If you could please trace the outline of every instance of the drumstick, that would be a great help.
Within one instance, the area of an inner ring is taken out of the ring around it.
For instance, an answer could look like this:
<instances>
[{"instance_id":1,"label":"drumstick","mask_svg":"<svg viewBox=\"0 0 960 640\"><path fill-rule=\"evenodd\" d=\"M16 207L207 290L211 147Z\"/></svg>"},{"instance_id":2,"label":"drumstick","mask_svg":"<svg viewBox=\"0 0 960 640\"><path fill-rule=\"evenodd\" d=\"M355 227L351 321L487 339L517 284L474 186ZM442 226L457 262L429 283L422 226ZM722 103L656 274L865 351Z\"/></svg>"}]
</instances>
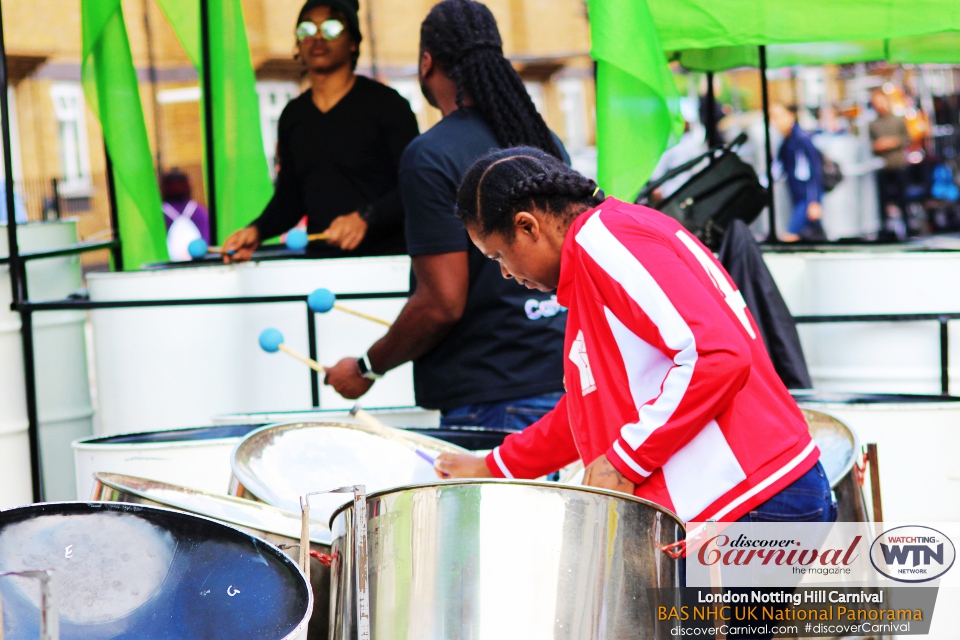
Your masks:
<instances>
[{"instance_id":1,"label":"drumstick","mask_svg":"<svg viewBox=\"0 0 960 640\"><path fill-rule=\"evenodd\" d=\"M209 253L216 253L229 255L233 255L236 251L232 250L226 250L222 247L211 247L201 238L197 238L190 242L187 249L190 256L194 259L199 259L204 257Z\"/></svg>"},{"instance_id":2,"label":"drumstick","mask_svg":"<svg viewBox=\"0 0 960 640\"><path fill-rule=\"evenodd\" d=\"M326 373L326 368L314 360L291 349L284 344L283 334L279 331L273 328L269 328L260 333L259 340L259 344L262 349L269 353L274 353L279 350L302 362L319 373Z\"/></svg>"},{"instance_id":3,"label":"drumstick","mask_svg":"<svg viewBox=\"0 0 960 640\"><path fill-rule=\"evenodd\" d=\"M396 430L386 425L371 414L361 408L358 403L351 409L350 414L378 433L380 435L403 444L421 458L430 464L435 467L436 457L429 454L421 449L416 445L410 442L396 438ZM446 473L442 472L445 478L450 475Z\"/></svg>"},{"instance_id":4,"label":"drumstick","mask_svg":"<svg viewBox=\"0 0 960 640\"><path fill-rule=\"evenodd\" d=\"M288 249L295 250L304 250L310 241L327 240L330 234L324 233L318 233L307 235L306 232L300 229L293 229L287 233L285 243Z\"/></svg>"},{"instance_id":5,"label":"drumstick","mask_svg":"<svg viewBox=\"0 0 960 640\"><path fill-rule=\"evenodd\" d=\"M344 306L336 302L336 296L329 289L321 288L312 292L308 297L308 305L313 312L318 313L326 313L335 308L341 311L388 327L392 327L392 323L377 317Z\"/></svg>"}]
</instances>

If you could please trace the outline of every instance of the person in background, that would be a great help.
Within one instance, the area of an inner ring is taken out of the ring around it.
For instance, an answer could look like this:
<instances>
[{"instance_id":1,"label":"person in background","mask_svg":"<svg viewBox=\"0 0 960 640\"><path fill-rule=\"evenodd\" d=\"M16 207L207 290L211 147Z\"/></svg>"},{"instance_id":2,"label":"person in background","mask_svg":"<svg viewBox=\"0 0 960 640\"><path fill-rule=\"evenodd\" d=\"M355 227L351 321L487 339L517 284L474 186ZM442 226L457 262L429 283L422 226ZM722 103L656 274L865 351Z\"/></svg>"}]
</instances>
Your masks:
<instances>
[{"instance_id":1,"label":"person in background","mask_svg":"<svg viewBox=\"0 0 960 640\"><path fill-rule=\"evenodd\" d=\"M189 242L201 237L205 242L210 243L210 228L208 211L193 199L189 177L176 168L162 176L160 188L163 202L162 208L167 232L167 246L170 259L174 261L186 261L191 259L188 249Z\"/></svg>"},{"instance_id":2,"label":"person in background","mask_svg":"<svg viewBox=\"0 0 960 640\"><path fill-rule=\"evenodd\" d=\"M883 230L901 240L906 238L906 228L904 217L906 207L907 159L905 150L911 141L905 119L892 113L892 102L883 88L875 88L871 94L871 103L878 117L868 124L873 153L884 160L884 168L877 172L877 178Z\"/></svg>"},{"instance_id":3,"label":"person in background","mask_svg":"<svg viewBox=\"0 0 960 640\"><path fill-rule=\"evenodd\" d=\"M402 152L418 132L417 122L408 102L393 89L355 73L361 39L357 0L308 0L299 13L296 30L297 56L306 67L311 88L285 106L278 125L278 172L275 194L261 215L252 224L229 235L222 248L236 253L223 256L226 262L248 260L262 241L283 234L306 216L308 234L327 233L327 240L312 244L308 252L316 258L405 254L402 205L396 179Z\"/></svg>"},{"instance_id":4,"label":"person in background","mask_svg":"<svg viewBox=\"0 0 960 640\"><path fill-rule=\"evenodd\" d=\"M412 294L388 333L359 358L345 358L329 369L325 381L346 398L358 398L368 391L376 378L413 359L416 400L421 407L442 410L442 425L475 425L516 430L526 427L554 407L562 392L563 340L566 313L549 293L534 292L502 277L499 267L476 250L455 215L456 195L462 176L474 161L491 150L519 144L533 145L568 163L566 152L538 113L517 72L503 55L501 38L494 18L487 6L471 0L444 0L432 8L421 27L419 78L425 99L444 114L441 121L410 144L401 160L400 187L406 214L406 235L413 273Z\"/></svg>"},{"instance_id":5,"label":"person in background","mask_svg":"<svg viewBox=\"0 0 960 640\"><path fill-rule=\"evenodd\" d=\"M697 114L695 106L688 100L681 99L681 110L684 120L684 132L677 144L665 150L651 176L650 181L657 180L669 171L705 153L707 149L704 138L706 134L702 126L692 126L696 122ZM687 182L698 170L702 169L703 165L698 165L667 181L654 191L652 200L655 205L671 195Z\"/></svg>"},{"instance_id":6,"label":"person in background","mask_svg":"<svg viewBox=\"0 0 960 640\"><path fill-rule=\"evenodd\" d=\"M822 160L809 135L798 125L795 108L775 103L770 106L770 118L773 125L783 137L777 157L787 181L792 201L792 211L787 233L783 234L782 239L787 242L795 242L801 239L816 240L826 240L821 221L822 215L822 201L824 193L822 175Z\"/></svg>"}]
</instances>

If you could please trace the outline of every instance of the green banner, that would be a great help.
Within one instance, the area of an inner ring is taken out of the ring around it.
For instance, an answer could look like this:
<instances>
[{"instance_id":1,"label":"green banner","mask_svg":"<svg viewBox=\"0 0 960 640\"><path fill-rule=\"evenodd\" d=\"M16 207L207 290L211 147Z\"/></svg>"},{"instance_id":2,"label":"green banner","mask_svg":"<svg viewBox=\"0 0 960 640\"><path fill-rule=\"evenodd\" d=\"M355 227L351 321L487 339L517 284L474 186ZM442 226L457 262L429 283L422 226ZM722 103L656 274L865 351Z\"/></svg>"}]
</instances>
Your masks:
<instances>
[{"instance_id":1,"label":"green banner","mask_svg":"<svg viewBox=\"0 0 960 640\"><path fill-rule=\"evenodd\" d=\"M138 269L143 263L167 260L166 234L158 185L144 119L138 81L132 57L120 0L82 0L82 81L86 100L100 122L106 146L111 156L118 207L117 216L123 241L122 252L125 269Z\"/></svg>"},{"instance_id":2,"label":"green banner","mask_svg":"<svg viewBox=\"0 0 960 640\"><path fill-rule=\"evenodd\" d=\"M608 194L631 201L651 175L672 134L678 137L684 131L679 106L679 95L670 70L665 63L663 51L646 2L634 0L589 0L589 13L592 43L591 54L597 62L597 126L599 183Z\"/></svg>"},{"instance_id":3,"label":"green banner","mask_svg":"<svg viewBox=\"0 0 960 640\"><path fill-rule=\"evenodd\" d=\"M213 239L216 244L233 231L246 225L259 215L273 194L261 133L258 97L240 0L209 0L211 67L213 98L213 119L214 165L216 173L217 227L219 238ZM200 9L198 0L157 0L160 6L201 77L202 87L202 64L200 38Z\"/></svg>"}]
</instances>

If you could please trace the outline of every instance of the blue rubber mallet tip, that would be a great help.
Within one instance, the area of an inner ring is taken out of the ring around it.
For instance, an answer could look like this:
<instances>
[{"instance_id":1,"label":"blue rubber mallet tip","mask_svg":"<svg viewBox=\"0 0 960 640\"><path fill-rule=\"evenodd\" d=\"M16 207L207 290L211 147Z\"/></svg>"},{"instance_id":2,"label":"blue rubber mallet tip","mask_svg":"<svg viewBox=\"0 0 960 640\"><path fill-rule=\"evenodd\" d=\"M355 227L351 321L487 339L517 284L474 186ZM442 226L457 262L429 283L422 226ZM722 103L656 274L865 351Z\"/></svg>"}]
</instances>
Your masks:
<instances>
[{"instance_id":1,"label":"blue rubber mallet tip","mask_svg":"<svg viewBox=\"0 0 960 640\"><path fill-rule=\"evenodd\" d=\"M196 238L187 245L188 252L192 259L199 259L205 257L208 252L208 244L201 238Z\"/></svg>"},{"instance_id":2,"label":"blue rubber mallet tip","mask_svg":"<svg viewBox=\"0 0 960 640\"><path fill-rule=\"evenodd\" d=\"M310 293L307 300L309 308L316 313L326 313L332 309L336 301L336 296L329 289L319 288Z\"/></svg>"},{"instance_id":3,"label":"blue rubber mallet tip","mask_svg":"<svg viewBox=\"0 0 960 640\"><path fill-rule=\"evenodd\" d=\"M300 229L293 229L287 233L286 240L286 245L289 249L298 251L306 248L308 243L308 236L306 232Z\"/></svg>"},{"instance_id":4,"label":"blue rubber mallet tip","mask_svg":"<svg viewBox=\"0 0 960 640\"><path fill-rule=\"evenodd\" d=\"M268 328L261 332L259 339L259 344L262 349L269 353L274 353L278 351L280 346L284 341L283 335L279 330L272 328Z\"/></svg>"}]
</instances>

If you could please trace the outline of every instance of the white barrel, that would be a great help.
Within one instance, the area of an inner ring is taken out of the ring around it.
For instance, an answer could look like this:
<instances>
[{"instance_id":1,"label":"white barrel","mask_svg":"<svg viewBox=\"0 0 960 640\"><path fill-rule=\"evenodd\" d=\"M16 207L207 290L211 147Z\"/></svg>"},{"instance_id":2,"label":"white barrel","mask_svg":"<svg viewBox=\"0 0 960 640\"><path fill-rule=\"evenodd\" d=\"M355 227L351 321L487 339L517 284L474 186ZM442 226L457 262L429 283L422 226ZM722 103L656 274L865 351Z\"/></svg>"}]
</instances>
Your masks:
<instances>
[{"instance_id":1,"label":"white barrel","mask_svg":"<svg viewBox=\"0 0 960 640\"><path fill-rule=\"evenodd\" d=\"M76 492L71 441L92 434L92 409L88 378L85 331L86 312L56 311L33 314L35 363L41 457L45 498L49 500L71 500ZM19 315L9 311L10 284L8 266L0 268L0 377L3 387L0 391L0 474L5 470L22 480L0 487L0 496L10 491L12 501L0 497L0 508L31 501L29 452ZM31 300L49 300L62 299L82 286L79 256L65 256L27 262L28 293ZM57 221L18 225L18 244L21 252L32 252L59 248L77 243L76 221ZM8 255L6 227L0 224L0 255Z\"/></svg>"},{"instance_id":2,"label":"white barrel","mask_svg":"<svg viewBox=\"0 0 960 640\"><path fill-rule=\"evenodd\" d=\"M229 425L137 433L82 439L73 443L76 471L76 500L91 500L94 483L93 473L106 472L132 475L218 494L227 494L231 476L230 455L237 443L247 434L262 425Z\"/></svg>"},{"instance_id":3,"label":"white barrel","mask_svg":"<svg viewBox=\"0 0 960 640\"><path fill-rule=\"evenodd\" d=\"M237 382L243 378L242 306L214 305L128 308L91 311L98 392L98 435L164 429L204 424L215 414L254 409L246 401L243 386ZM97 301L235 297L240 294L236 266L205 265L152 271L89 274L88 279L91 299Z\"/></svg>"},{"instance_id":4,"label":"white barrel","mask_svg":"<svg viewBox=\"0 0 960 640\"><path fill-rule=\"evenodd\" d=\"M956 463L960 456L960 399L931 396L887 395L816 395L796 397L801 406L830 414L855 429L863 444L877 443L883 516L887 522L947 522L960 520L960 466Z\"/></svg>"},{"instance_id":5,"label":"white barrel","mask_svg":"<svg viewBox=\"0 0 960 640\"><path fill-rule=\"evenodd\" d=\"M245 264L240 273L243 295L251 296L308 294L318 288L326 288L335 293L385 293L408 292L410 283L410 259L405 256L308 260L267 260ZM310 405L310 380L304 367L283 354L268 354L256 348L248 352L247 391L254 408L261 410L295 409ZM342 358L362 355L378 339L386 333L388 327L333 309L325 314L316 314L318 360L325 365L333 365ZM300 303L251 306L245 314L245 343L256 347L257 336L266 326L280 329L290 347L303 353L308 351L305 304ZM365 407L411 407L415 405L413 394L412 365L408 363L391 371L377 382L362 400ZM382 299L341 301L349 308L392 322L405 304L406 298L386 298ZM320 407L349 409L356 401L343 399L331 387L321 386Z\"/></svg>"},{"instance_id":6,"label":"white barrel","mask_svg":"<svg viewBox=\"0 0 960 640\"><path fill-rule=\"evenodd\" d=\"M348 410L336 409L304 410L243 413L217 416L213 417L213 424L218 425L247 424L258 424L262 425L280 423L303 422L333 422L363 424L363 422L351 415ZM403 428L413 427L418 428L435 428L440 426L440 411L422 409L418 407L400 407L396 408L373 408L366 411L388 426Z\"/></svg>"},{"instance_id":7,"label":"white barrel","mask_svg":"<svg viewBox=\"0 0 960 640\"><path fill-rule=\"evenodd\" d=\"M793 315L821 315L947 313L960 312L960 252L942 251L906 251L887 248L809 252L766 253L764 257ZM799 333L815 389L828 392L937 394L941 391L939 325L937 321L819 324L799 324ZM960 393L960 320L949 323L951 393Z\"/></svg>"},{"instance_id":8,"label":"white barrel","mask_svg":"<svg viewBox=\"0 0 960 640\"><path fill-rule=\"evenodd\" d=\"M311 406L310 369L282 353L267 354L258 347L258 335L267 327L279 328L291 349L307 354L307 305L299 302L278 304L150 307L91 311L99 395L98 434L174 428L208 423L211 416L230 413L290 410ZM305 295L323 286L337 293L407 292L409 285L409 257L379 257L323 260L272 260L227 266L209 264L134 272L90 274L89 285L92 300L134 300L291 295ZM383 326L335 310L316 316L320 362L331 365L344 356L358 356L387 330ZM364 398L365 407L413 406L412 368L407 364L383 377ZM355 309L393 321L406 300L402 298L345 302ZM344 400L328 387L321 394L321 407L350 408L354 402Z\"/></svg>"}]
</instances>

